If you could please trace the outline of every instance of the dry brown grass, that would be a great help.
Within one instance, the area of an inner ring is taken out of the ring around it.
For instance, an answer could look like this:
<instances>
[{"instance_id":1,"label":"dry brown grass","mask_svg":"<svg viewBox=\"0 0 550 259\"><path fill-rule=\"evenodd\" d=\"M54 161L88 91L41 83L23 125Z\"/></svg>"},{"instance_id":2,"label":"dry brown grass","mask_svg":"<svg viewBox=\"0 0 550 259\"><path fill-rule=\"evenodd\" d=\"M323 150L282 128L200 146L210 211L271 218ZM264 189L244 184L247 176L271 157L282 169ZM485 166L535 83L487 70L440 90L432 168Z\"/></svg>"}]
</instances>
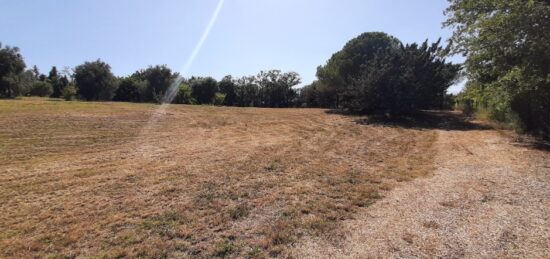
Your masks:
<instances>
[{"instance_id":1,"label":"dry brown grass","mask_svg":"<svg viewBox=\"0 0 550 259\"><path fill-rule=\"evenodd\" d=\"M372 203L386 191L403 181L428 174L433 170L434 142L437 135L431 130L420 130L356 124L357 118L327 114L321 109L277 109L231 108L172 105L156 124L144 129L156 106L143 104L63 102L39 99L0 101L0 247L0 257L69 256L117 257L124 256L161 257L210 256L231 257L253 257L284 256L293 244L309 236L338 240L341 236L338 227L342 220L352 218L357 210Z\"/></svg>"}]
</instances>

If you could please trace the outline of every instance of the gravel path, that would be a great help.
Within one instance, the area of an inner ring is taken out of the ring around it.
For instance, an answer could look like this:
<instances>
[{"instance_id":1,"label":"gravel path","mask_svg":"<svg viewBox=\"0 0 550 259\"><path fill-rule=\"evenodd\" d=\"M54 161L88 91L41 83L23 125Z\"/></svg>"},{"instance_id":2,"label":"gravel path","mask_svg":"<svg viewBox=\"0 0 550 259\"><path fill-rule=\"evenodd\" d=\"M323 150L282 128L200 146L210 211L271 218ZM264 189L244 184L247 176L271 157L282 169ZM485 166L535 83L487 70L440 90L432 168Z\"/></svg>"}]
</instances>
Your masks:
<instances>
[{"instance_id":1,"label":"gravel path","mask_svg":"<svg viewBox=\"0 0 550 259\"><path fill-rule=\"evenodd\" d=\"M386 194L382 200L367 208L354 219L344 222L345 240L337 244L321 240L310 240L297 246L295 252L296 258L366 258L411 257L430 258L434 257L453 258L501 258L505 257L534 258L550 258L550 152L529 148L515 143L511 137L507 137L495 130L450 130L436 129L439 135L436 144L438 154L435 159L437 169L434 176L416 180L403 184Z\"/></svg>"}]
</instances>

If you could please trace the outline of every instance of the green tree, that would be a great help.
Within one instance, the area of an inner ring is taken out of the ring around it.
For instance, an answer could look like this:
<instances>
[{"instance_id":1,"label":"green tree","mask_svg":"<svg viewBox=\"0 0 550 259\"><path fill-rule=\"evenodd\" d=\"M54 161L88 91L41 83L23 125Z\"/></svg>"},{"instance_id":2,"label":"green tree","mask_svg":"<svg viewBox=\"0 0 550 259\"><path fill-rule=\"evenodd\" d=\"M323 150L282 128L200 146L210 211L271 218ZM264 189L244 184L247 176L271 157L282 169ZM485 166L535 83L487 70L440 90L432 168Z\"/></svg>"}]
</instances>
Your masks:
<instances>
[{"instance_id":1,"label":"green tree","mask_svg":"<svg viewBox=\"0 0 550 259\"><path fill-rule=\"evenodd\" d=\"M216 80L211 77L207 77L203 78L191 78L190 82L192 93L193 98L197 101L198 104L210 104L214 102L215 95L218 91L218 85Z\"/></svg>"},{"instance_id":2,"label":"green tree","mask_svg":"<svg viewBox=\"0 0 550 259\"><path fill-rule=\"evenodd\" d=\"M219 105L217 106L223 105L224 101L226 97L227 96L223 93L217 92L219 93L216 93L214 97L213 102L214 105Z\"/></svg>"},{"instance_id":3,"label":"green tree","mask_svg":"<svg viewBox=\"0 0 550 259\"><path fill-rule=\"evenodd\" d=\"M83 64L76 67L74 75L75 81L78 88L78 94L87 101L98 100L111 100L117 87L115 76L112 74L110 66L106 63L98 59L97 61L91 62L86 62Z\"/></svg>"},{"instance_id":4,"label":"green tree","mask_svg":"<svg viewBox=\"0 0 550 259\"><path fill-rule=\"evenodd\" d=\"M382 112L397 115L411 111L412 95L413 89L406 89L406 87L402 82L402 76L404 68L403 63L403 57L399 51L391 46L386 46L386 48L377 50L377 55L373 56L367 63L361 65L360 76L354 77L350 85L344 92L342 106L347 109L354 112L367 113Z\"/></svg>"},{"instance_id":5,"label":"green tree","mask_svg":"<svg viewBox=\"0 0 550 259\"><path fill-rule=\"evenodd\" d=\"M113 99L114 101L137 102L143 101L147 90L147 85L148 85L147 81L143 81L138 78L134 76L130 76L120 79L119 82L118 87L116 91Z\"/></svg>"},{"instance_id":6,"label":"green tree","mask_svg":"<svg viewBox=\"0 0 550 259\"><path fill-rule=\"evenodd\" d=\"M29 93L31 96L36 96L43 97L50 96L53 92L53 88L52 84L47 81L35 81L32 85L32 86Z\"/></svg>"},{"instance_id":7,"label":"green tree","mask_svg":"<svg viewBox=\"0 0 550 259\"><path fill-rule=\"evenodd\" d=\"M448 46L444 48L440 45L441 39L431 44L426 40L421 45L414 43L403 47L403 73L401 83L406 85L404 87L408 92L409 100L404 100L409 108L416 109L422 109L443 108L446 96L446 91L451 85L455 83L461 69L461 65L454 64L446 62L445 57L448 56L450 50Z\"/></svg>"},{"instance_id":8,"label":"green tree","mask_svg":"<svg viewBox=\"0 0 550 259\"><path fill-rule=\"evenodd\" d=\"M63 87L62 96L66 101L70 101L74 99L77 93L76 87L73 85L68 84L64 89Z\"/></svg>"},{"instance_id":9,"label":"green tree","mask_svg":"<svg viewBox=\"0 0 550 259\"><path fill-rule=\"evenodd\" d=\"M261 102L262 106L271 107L289 107L292 101L296 95L296 91L292 87L300 83L301 81L299 74L295 72L282 73L280 70L270 70L266 71L262 71L255 77L261 91Z\"/></svg>"},{"instance_id":10,"label":"green tree","mask_svg":"<svg viewBox=\"0 0 550 259\"><path fill-rule=\"evenodd\" d=\"M320 105L318 101L319 100L318 96L317 81L314 81L314 82L299 89L299 94L298 92L299 98L299 104L296 106L303 107L320 107Z\"/></svg>"},{"instance_id":11,"label":"green tree","mask_svg":"<svg viewBox=\"0 0 550 259\"><path fill-rule=\"evenodd\" d=\"M457 65L446 62L445 58L449 53L449 48L440 46L440 40L431 44L426 41L420 45L415 43L404 45L397 39L384 33L375 32L362 34L348 42L341 51L334 54L325 66L319 68L317 73L319 80L303 93L309 95L309 102L315 101L317 105L337 107L341 107L354 112L367 113L380 112L395 115L412 112L419 109L434 108L442 108L444 104L446 89L455 82L461 67ZM330 106L333 101L337 102Z\"/></svg>"},{"instance_id":12,"label":"green tree","mask_svg":"<svg viewBox=\"0 0 550 259\"><path fill-rule=\"evenodd\" d=\"M226 75L219 83L219 89L221 93L225 94L223 105L231 106L235 105L237 100L237 96L236 91L237 85L234 79L229 75Z\"/></svg>"},{"instance_id":13,"label":"green tree","mask_svg":"<svg viewBox=\"0 0 550 259\"><path fill-rule=\"evenodd\" d=\"M22 56L19 52L19 48L16 47L4 46L4 48L0 42L0 97L11 98L15 97L21 93L20 84L19 85L20 80L19 76L24 70L26 66Z\"/></svg>"},{"instance_id":14,"label":"green tree","mask_svg":"<svg viewBox=\"0 0 550 259\"><path fill-rule=\"evenodd\" d=\"M49 82L52 84L53 90L51 97L52 97L56 98L61 97L63 88L67 86L69 82L67 78L59 74L56 67L54 66L53 66L49 73L48 78Z\"/></svg>"},{"instance_id":15,"label":"green tree","mask_svg":"<svg viewBox=\"0 0 550 259\"><path fill-rule=\"evenodd\" d=\"M381 52L399 49L401 42L397 39L382 32L370 32L362 34L348 42L341 51L336 52L327 62L324 66L317 67L317 76L321 84L325 86L327 91L333 94L335 103L334 106L339 106L342 96L349 88L354 80L362 73L361 66L368 63L376 57ZM344 100L349 102L350 100Z\"/></svg>"},{"instance_id":16,"label":"green tree","mask_svg":"<svg viewBox=\"0 0 550 259\"><path fill-rule=\"evenodd\" d=\"M253 76L245 76L236 80L236 102L238 106L242 107L246 107L261 106L260 90L260 86L256 83L256 78Z\"/></svg>"},{"instance_id":17,"label":"green tree","mask_svg":"<svg viewBox=\"0 0 550 259\"><path fill-rule=\"evenodd\" d=\"M194 98L193 97L191 88L187 82L182 82L179 87L178 92L174 101L175 103L184 104L195 104L196 102Z\"/></svg>"},{"instance_id":18,"label":"green tree","mask_svg":"<svg viewBox=\"0 0 550 259\"><path fill-rule=\"evenodd\" d=\"M493 119L511 122L517 113L520 119L520 126L529 131L544 134L550 138L550 83L550 25L550 2L542 0L510 0L506 1L492 0L450 0L450 5L446 11L448 18L444 25L455 30L452 37L453 49L455 53L461 53L466 56L466 66L469 83L468 94L462 95L459 99L469 96L473 101L487 105Z\"/></svg>"},{"instance_id":19,"label":"green tree","mask_svg":"<svg viewBox=\"0 0 550 259\"><path fill-rule=\"evenodd\" d=\"M14 78L16 81L18 91L15 95L28 95L33 85L36 81L34 78L34 75L32 70L26 70L25 72L21 73L15 77Z\"/></svg>"},{"instance_id":20,"label":"green tree","mask_svg":"<svg viewBox=\"0 0 550 259\"><path fill-rule=\"evenodd\" d=\"M154 66L151 66L144 70L139 71L135 72L132 76L140 79L147 82L147 89L144 97L144 101L153 101L159 103L163 101L164 96L172 84L176 79L178 75L176 73L172 73L171 69L164 65L158 65Z\"/></svg>"},{"instance_id":21,"label":"green tree","mask_svg":"<svg viewBox=\"0 0 550 259\"><path fill-rule=\"evenodd\" d=\"M35 65L34 64L31 70L34 78L34 80L38 80L38 79L40 75L40 73L38 67Z\"/></svg>"}]
</instances>

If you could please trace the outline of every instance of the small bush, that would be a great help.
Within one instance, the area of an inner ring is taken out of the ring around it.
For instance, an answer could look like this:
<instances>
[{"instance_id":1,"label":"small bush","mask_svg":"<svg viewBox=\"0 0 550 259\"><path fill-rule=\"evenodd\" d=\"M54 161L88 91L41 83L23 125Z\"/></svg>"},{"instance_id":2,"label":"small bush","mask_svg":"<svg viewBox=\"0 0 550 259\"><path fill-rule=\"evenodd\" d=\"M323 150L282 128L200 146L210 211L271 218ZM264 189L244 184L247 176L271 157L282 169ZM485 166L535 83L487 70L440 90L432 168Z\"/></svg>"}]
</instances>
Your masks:
<instances>
[{"instance_id":1,"label":"small bush","mask_svg":"<svg viewBox=\"0 0 550 259\"><path fill-rule=\"evenodd\" d=\"M30 90L29 94L32 96L38 96L42 97L49 96L53 93L53 87L50 83L43 81L38 81L34 83L33 83Z\"/></svg>"},{"instance_id":2,"label":"small bush","mask_svg":"<svg viewBox=\"0 0 550 259\"><path fill-rule=\"evenodd\" d=\"M66 101L70 101L75 97L76 93L77 92L75 87L72 85L67 85L62 91L62 96Z\"/></svg>"},{"instance_id":3,"label":"small bush","mask_svg":"<svg viewBox=\"0 0 550 259\"><path fill-rule=\"evenodd\" d=\"M220 93L216 93L214 97L214 105L219 105L217 106L223 105L226 95L227 94Z\"/></svg>"}]
</instances>

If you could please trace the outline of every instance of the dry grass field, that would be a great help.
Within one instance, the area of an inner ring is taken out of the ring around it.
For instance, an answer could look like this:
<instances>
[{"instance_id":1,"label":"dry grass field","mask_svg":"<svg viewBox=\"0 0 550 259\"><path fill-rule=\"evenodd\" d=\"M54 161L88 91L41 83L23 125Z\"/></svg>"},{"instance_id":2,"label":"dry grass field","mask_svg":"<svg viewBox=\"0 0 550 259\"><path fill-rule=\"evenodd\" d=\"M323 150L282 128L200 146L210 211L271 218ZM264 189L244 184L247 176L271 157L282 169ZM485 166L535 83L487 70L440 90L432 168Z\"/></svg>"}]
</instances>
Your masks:
<instances>
[{"instance_id":1,"label":"dry grass field","mask_svg":"<svg viewBox=\"0 0 550 259\"><path fill-rule=\"evenodd\" d=\"M431 130L357 124L359 117L330 114L320 109L273 109L172 105L152 124L148 122L158 105L148 104L67 102L37 98L0 101L0 248L0 257L190 257L253 257L286 256L293 245L311 237L338 242L343 234L339 229L343 220L353 219L358 209L369 205L391 188L415 177L427 175L433 171L434 143L438 135Z\"/></svg>"}]
</instances>

